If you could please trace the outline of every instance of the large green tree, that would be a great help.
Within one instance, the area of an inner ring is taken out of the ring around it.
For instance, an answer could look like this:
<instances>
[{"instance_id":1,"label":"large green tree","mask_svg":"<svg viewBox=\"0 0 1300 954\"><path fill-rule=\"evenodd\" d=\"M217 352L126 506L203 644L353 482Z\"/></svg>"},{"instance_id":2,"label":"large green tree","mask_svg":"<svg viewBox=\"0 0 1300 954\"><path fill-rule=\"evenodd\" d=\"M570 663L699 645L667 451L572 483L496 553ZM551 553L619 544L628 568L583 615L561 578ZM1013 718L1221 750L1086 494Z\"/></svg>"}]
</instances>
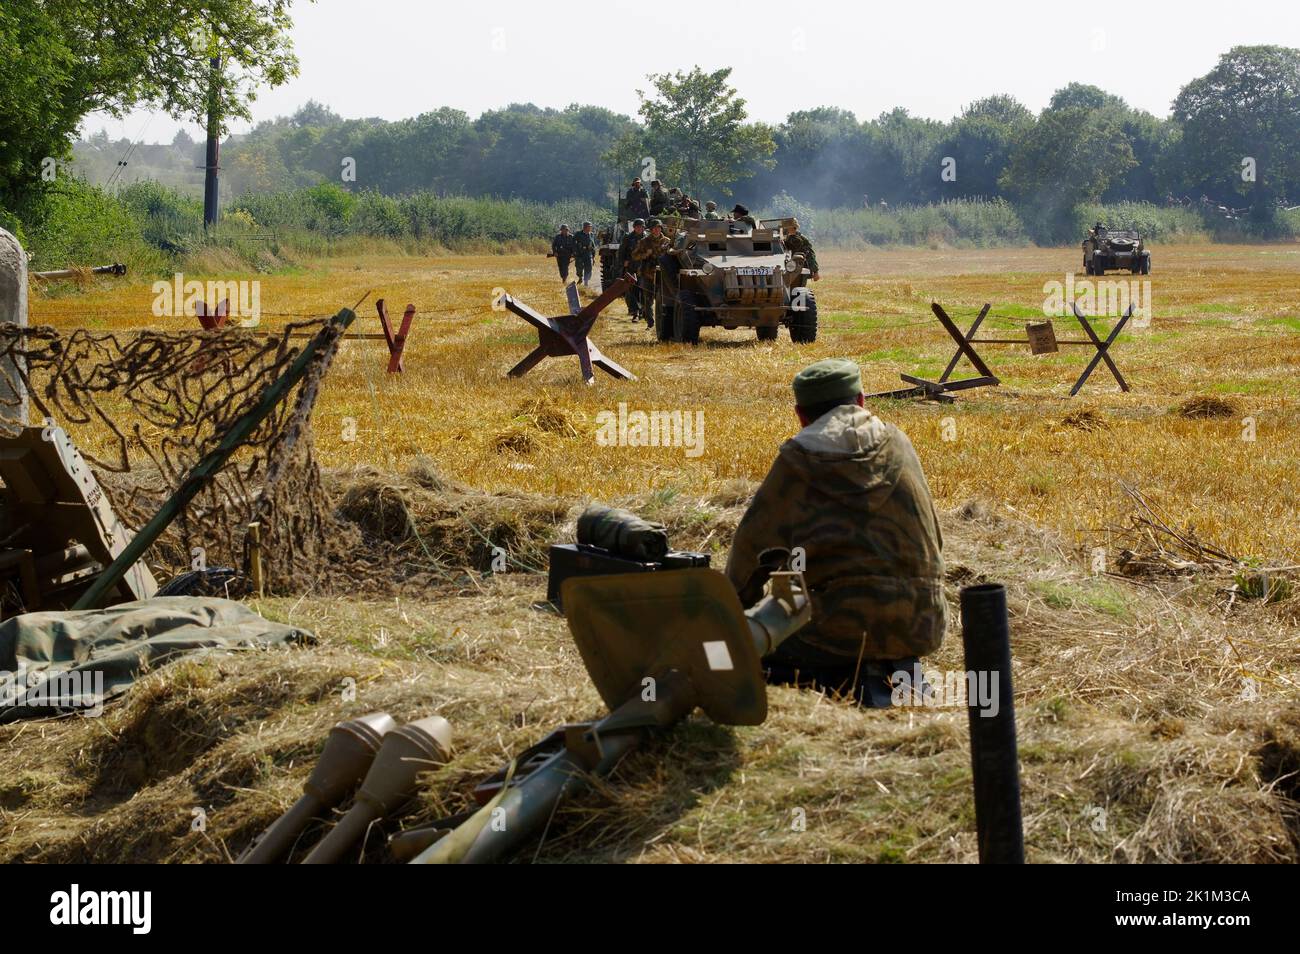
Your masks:
<instances>
[{"instance_id":1,"label":"large green tree","mask_svg":"<svg viewBox=\"0 0 1300 954\"><path fill-rule=\"evenodd\" d=\"M746 102L729 83L730 67L707 73L696 66L688 73L650 74L653 95L637 90L644 128L626 135L606 157L615 168L635 174L642 172L645 158L650 158L659 178L681 185L694 196L711 190L728 195L732 184L753 175L756 169L772 165L769 157L775 148L771 129L763 124L747 123Z\"/></svg>"},{"instance_id":2,"label":"large green tree","mask_svg":"<svg viewBox=\"0 0 1300 954\"><path fill-rule=\"evenodd\" d=\"M223 125L231 119L247 117L258 86L283 84L298 68L288 36L290 0L197 0L181 3L164 0L4 0L0 17L0 206L12 206L39 181L47 158L66 158L75 131L87 113L100 112L117 115L137 106L161 109L176 117L200 120L207 111L210 91L208 57L219 54L223 63L218 96Z\"/></svg>"},{"instance_id":3,"label":"large green tree","mask_svg":"<svg viewBox=\"0 0 1300 954\"><path fill-rule=\"evenodd\" d=\"M1257 216L1268 216L1278 196L1300 196L1300 50L1275 46L1239 46L1223 55L1213 70L1185 85L1173 104L1173 116L1183 129L1179 152L1182 178L1193 188L1225 202L1235 196L1248 197ZM1250 168L1255 178L1242 177L1245 168Z\"/></svg>"}]
</instances>

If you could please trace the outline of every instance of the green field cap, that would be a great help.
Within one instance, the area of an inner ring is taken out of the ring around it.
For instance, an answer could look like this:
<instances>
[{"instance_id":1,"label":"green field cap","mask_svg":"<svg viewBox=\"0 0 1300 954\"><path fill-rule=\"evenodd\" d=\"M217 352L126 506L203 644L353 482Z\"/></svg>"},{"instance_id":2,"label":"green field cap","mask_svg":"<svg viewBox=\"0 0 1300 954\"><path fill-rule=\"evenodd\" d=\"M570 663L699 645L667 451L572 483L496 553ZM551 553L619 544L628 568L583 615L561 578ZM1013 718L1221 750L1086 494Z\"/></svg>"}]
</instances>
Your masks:
<instances>
[{"instance_id":1,"label":"green field cap","mask_svg":"<svg viewBox=\"0 0 1300 954\"><path fill-rule=\"evenodd\" d=\"M831 358L822 360L810 365L799 372L792 381L796 404L802 407L811 407L834 400L847 400L855 398L862 393L860 369L854 362L844 359Z\"/></svg>"}]
</instances>

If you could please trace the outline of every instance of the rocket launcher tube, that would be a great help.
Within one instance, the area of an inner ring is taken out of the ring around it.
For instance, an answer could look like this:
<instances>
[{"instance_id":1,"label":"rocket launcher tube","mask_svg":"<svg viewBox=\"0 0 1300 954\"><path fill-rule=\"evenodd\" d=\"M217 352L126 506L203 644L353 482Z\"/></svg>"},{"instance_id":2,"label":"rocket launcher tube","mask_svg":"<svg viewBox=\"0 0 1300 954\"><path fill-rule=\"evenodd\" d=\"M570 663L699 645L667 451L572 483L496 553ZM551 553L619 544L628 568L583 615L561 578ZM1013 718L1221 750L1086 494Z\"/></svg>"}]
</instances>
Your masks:
<instances>
[{"instance_id":1,"label":"rocket launcher tube","mask_svg":"<svg viewBox=\"0 0 1300 954\"><path fill-rule=\"evenodd\" d=\"M431 716L392 731L386 734L353 804L347 813L304 860L304 864L333 864L365 834L371 824L401 806L414 794L417 776L435 766L443 764L450 759L452 734L450 724L440 716Z\"/></svg>"},{"instance_id":2,"label":"rocket launcher tube","mask_svg":"<svg viewBox=\"0 0 1300 954\"><path fill-rule=\"evenodd\" d=\"M339 803L355 788L372 764L385 735L398 725L388 713L378 712L336 724L330 732L321 755L303 787L304 793L293 806L254 841L236 861L241 864L261 864L274 863L284 856L307 825L325 810Z\"/></svg>"}]
</instances>

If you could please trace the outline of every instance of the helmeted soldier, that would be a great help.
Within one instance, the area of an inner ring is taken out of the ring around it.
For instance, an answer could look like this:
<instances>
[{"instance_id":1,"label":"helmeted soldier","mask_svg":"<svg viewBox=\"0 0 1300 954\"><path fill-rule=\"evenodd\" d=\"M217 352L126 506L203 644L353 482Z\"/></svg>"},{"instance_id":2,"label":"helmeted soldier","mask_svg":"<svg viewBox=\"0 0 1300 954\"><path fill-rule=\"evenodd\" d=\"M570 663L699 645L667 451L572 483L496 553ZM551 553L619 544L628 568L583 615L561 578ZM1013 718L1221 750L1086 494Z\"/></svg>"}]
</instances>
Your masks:
<instances>
[{"instance_id":1,"label":"helmeted soldier","mask_svg":"<svg viewBox=\"0 0 1300 954\"><path fill-rule=\"evenodd\" d=\"M639 177L635 177L627 191L624 209L624 215L628 218L644 218L649 214L648 203L648 196Z\"/></svg>"},{"instance_id":2,"label":"helmeted soldier","mask_svg":"<svg viewBox=\"0 0 1300 954\"><path fill-rule=\"evenodd\" d=\"M889 705L892 676L902 670L910 676L919 656L936 651L944 636L947 620L940 525L919 460L906 435L865 408L859 368L850 361L829 358L803 369L794 379L795 410L803 429L784 444L737 528L726 570L744 602L753 603L752 583L763 550L780 547L795 552L812 594L812 621L763 661L770 682L816 683L830 690L851 691L865 704Z\"/></svg>"},{"instance_id":3,"label":"helmeted soldier","mask_svg":"<svg viewBox=\"0 0 1300 954\"><path fill-rule=\"evenodd\" d=\"M705 208L703 218L707 220L715 221L724 219L723 214L717 211L717 205L715 201L710 200L705 203Z\"/></svg>"},{"instance_id":4,"label":"helmeted soldier","mask_svg":"<svg viewBox=\"0 0 1300 954\"><path fill-rule=\"evenodd\" d=\"M662 222L655 217L649 220L649 230L631 251L631 257L637 268L638 284L641 288L642 300L645 304L644 311L648 329L654 326L654 317L652 313L652 302L655 289L655 277L661 258L672 248L672 241L664 234Z\"/></svg>"},{"instance_id":5,"label":"helmeted soldier","mask_svg":"<svg viewBox=\"0 0 1300 954\"><path fill-rule=\"evenodd\" d=\"M632 252L636 246L646 235L644 218L637 218L632 223L632 230L622 239L616 258L617 269L620 277L630 271L634 271L636 267L632 259ZM641 303L643 299L639 284L634 284L624 295L630 319L636 320L640 314Z\"/></svg>"},{"instance_id":6,"label":"helmeted soldier","mask_svg":"<svg viewBox=\"0 0 1300 954\"><path fill-rule=\"evenodd\" d=\"M551 255L556 258L561 280L567 283L570 262L576 251L575 237L570 233L568 224L561 224L559 233L553 239L551 247Z\"/></svg>"},{"instance_id":7,"label":"helmeted soldier","mask_svg":"<svg viewBox=\"0 0 1300 954\"><path fill-rule=\"evenodd\" d=\"M589 287L597 245L596 238L591 221L584 221L581 230L574 236L575 250L575 280Z\"/></svg>"},{"instance_id":8,"label":"helmeted soldier","mask_svg":"<svg viewBox=\"0 0 1300 954\"><path fill-rule=\"evenodd\" d=\"M784 248L792 253L803 255L805 266L809 268L812 280L819 280L819 268L815 252L811 243L808 239L799 229L799 224L797 218L792 218L790 231L784 236Z\"/></svg>"}]
</instances>

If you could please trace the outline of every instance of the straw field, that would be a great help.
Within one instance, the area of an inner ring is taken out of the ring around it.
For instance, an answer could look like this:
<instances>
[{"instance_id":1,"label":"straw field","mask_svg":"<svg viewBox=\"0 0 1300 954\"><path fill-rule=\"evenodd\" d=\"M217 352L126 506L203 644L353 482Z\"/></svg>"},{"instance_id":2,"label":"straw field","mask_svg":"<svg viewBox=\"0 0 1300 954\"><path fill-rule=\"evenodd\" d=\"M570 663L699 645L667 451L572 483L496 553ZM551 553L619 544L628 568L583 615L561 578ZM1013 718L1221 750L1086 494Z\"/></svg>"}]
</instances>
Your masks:
<instances>
[{"instance_id":1,"label":"straw field","mask_svg":"<svg viewBox=\"0 0 1300 954\"><path fill-rule=\"evenodd\" d=\"M458 753L387 832L465 808L473 784L560 723L601 714L561 618L538 607L545 542L565 535L586 499L627 504L667 522L676 546L709 550L720 564L753 482L761 479L779 443L795 432L788 381L803 364L830 355L858 360L869 391L900 387L899 372L938 375L955 349L927 308L939 300L964 328L985 301L993 306L983 336L1017 337L1042 314L1045 285L1079 266L1076 249L824 251L817 344L755 343L750 332L705 330L701 346L661 345L613 305L592 337L638 379L581 385L575 360L550 359L519 381L502 377L536 342L525 322L490 307L497 287L552 315L566 307L553 265L541 256L335 258L289 274L188 276L260 280L263 323L276 328L292 314L329 314L370 292L356 330L377 332L373 299L419 308L403 375L386 375L383 342L349 341L332 370L314 420L315 440L344 514L440 569L442 582L418 593L298 596L259 602L262 613L314 629L317 648L161 668L101 718L0 728L8 769L0 790L6 859L227 860L291 801L332 722L381 707L402 718L441 711L456 727ZM1300 854L1296 782L1300 768L1300 617L1294 585L1299 529L1300 403L1293 392L1300 360L1300 247L1198 245L1155 249L1150 325L1121 334L1111 353L1133 389L1121 394L1103 365L1076 398L1067 394L1092 349L1033 357L1020 345L981 348L1003 385L964 393L954 405L877 401L872 407L912 437L943 515L950 596L976 579L1006 582L1010 596L1028 853L1034 861L1295 861ZM717 728L699 715L626 761L611 780L564 808L528 859L671 861L971 861L975 851L964 711L954 708L863 711L811 692L774 688L768 722L752 729ZM32 321L68 328L191 327L193 318L152 318L149 282L130 280L34 298ZM704 415L700 448L611 446L596 439L603 413L642 410ZM955 630L929 664L943 671L963 668ZM491 544L510 552L511 572L487 574ZM1074 320L1056 320L1058 338L1082 337ZM376 833L367 857L385 857Z\"/></svg>"}]
</instances>

